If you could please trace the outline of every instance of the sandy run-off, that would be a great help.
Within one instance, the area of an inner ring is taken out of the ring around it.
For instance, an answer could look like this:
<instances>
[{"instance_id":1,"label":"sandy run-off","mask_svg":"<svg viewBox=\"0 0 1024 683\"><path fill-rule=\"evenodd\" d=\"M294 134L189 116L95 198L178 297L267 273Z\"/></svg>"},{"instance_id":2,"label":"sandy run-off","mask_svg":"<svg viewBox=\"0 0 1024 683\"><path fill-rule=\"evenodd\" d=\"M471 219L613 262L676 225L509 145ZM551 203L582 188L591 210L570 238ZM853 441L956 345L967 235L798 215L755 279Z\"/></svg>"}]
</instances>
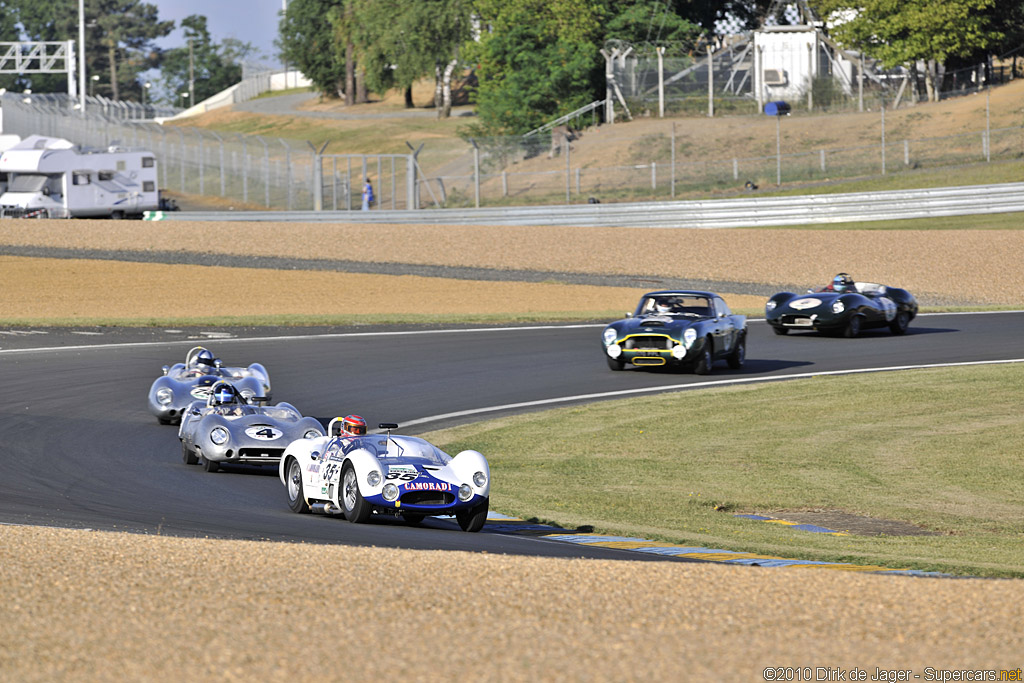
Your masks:
<instances>
[{"instance_id":1,"label":"sandy run-off","mask_svg":"<svg viewBox=\"0 0 1024 683\"><path fill-rule=\"evenodd\" d=\"M776 680L848 680L854 666L867 671L910 670L926 681L927 669L1018 669L1023 651L1024 581L920 579L819 570L712 566L703 564L526 558L470 553L196 539L0 526L0 679L7 681L214 681L379 680L762 681L765 667L811 667L811 678L781 677ZM816 667L846 670L845 679L814 678Z\"/></svg>"},{"instance_id":2,"label":"sandy run-off","mask_svg":"<svg viewBox=\"0 0 1024 683\"><path fill-rule=\"evenodd\" d=\"M954 230L931 231L807 230L723 230L247 223L97 221L5 221L0 224L0 246L141 252L179 252L181 264L189 264L189 253L367 262L647 277L760 284L820 286L841 270L858 279L903 287L922 298L985 305L1024 305L1024 269L1020 269L1020 255L1024 253L1024 231ZM633 307L638 293L649 286L640 281L636 288L599 288L575 291L539 285L513 296L495 286L422 281L403 277L378 278L274 271L221 273L163 270L153 267L104 275L102 267L77 280L87 299L76 303L80 310L99 311L104 301L87 290L131 281L132 293L118 302L120 310L154 295L163 314L170 298L180 297L193 307L200 298L224 299L219 313L233 316L256 299L270 307L275 299L288 299L288 307L313 308L318 312L381 311L491 314L508 312L615 311ZM6 292L36 273L50 279L59 269L88 268L66 264L31 265L6 264L0 274ZM734 308L748 308L745 301L728 299ZM191 292L216 293L215 297L187 296ZM750 308L761 308L765 297L758 298ZM68 297L79 293L63 289Z\"/></svg>"}]
</instances>

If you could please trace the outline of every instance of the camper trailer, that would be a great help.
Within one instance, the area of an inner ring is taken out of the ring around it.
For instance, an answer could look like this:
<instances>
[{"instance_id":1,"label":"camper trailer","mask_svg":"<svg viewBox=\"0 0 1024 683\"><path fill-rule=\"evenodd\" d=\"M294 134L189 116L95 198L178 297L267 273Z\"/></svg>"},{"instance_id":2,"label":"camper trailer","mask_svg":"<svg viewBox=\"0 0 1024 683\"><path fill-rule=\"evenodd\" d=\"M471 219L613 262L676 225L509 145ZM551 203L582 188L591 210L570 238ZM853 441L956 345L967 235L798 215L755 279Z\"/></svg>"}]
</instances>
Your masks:
<instances>
[{"instance_id":1,"label":"camper trailer","mask_svg":"<svg viewBox=\"0 0 1024 683\"><path fill-rule=\"evenodd\" d=\"M81 148L64 139L33 135L4 151L0 157L0 172L8 175L8 187L0 197L0 216L58 218L83 217L108 217L112 218L141 217L144 211L159 209L156 158L151 152L113 147L103 150Z\"/></svg>"},{"instance_id":2,"label":"camper trailer","mask_svg":"<svg viewBox=\"0 0 1024 683\"><path fill-rule=\"evenodd\" d=\"M21 141L20 135L0 134L0 154ZM0 195L7 191L7 173L0 171Z\"/></svg>"}]
</instances>

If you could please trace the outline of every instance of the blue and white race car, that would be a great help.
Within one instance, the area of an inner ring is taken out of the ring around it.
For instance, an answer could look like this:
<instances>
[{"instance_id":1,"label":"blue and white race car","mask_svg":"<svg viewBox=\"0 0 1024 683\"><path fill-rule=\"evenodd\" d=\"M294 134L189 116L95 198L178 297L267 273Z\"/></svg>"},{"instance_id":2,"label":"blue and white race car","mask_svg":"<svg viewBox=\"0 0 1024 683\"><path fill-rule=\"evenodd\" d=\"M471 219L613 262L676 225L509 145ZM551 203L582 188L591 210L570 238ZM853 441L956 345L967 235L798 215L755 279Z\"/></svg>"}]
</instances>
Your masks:
<instances>
[{"instance_id":1,"label":"blue and white race car","mask_svg":"<svg viewBox=\"0 0 1024 683\"><path fill-rule=\"evenodd\" d=\"M454 515L463 531L477 532L484 526L489 508L490 474L487 459L477 451L465 450L453 457L421 438L393 435L394 423L381 423L379 427L385 434L366 434L364 421L356 416L332 419L328 427L328 437L295 440L286 449L279 468L279 478L286 488L290 508L297 513L343 514L350 522L363 523L375 515L399 516L408 524L418 524L427 516Z\"/></svg>"},{"instance_id":2,"label":"blue and white race car","mask_svg":"<svg viewBox=\"0 0 1024 683\"><path fill-rule=\"evenodd\" d=\"M190 350L186 356L185 362L163 367L163 375L155 380L149 391L148 400L149 408L160 424L174 424L180 422L183 411L195 401L205 401L209 395L211 388L217 381L226 380L236 387L241 395L247 399L254 397L263 397L270 401L271 389L268 371L260 364L255 362L247 367L224 366L207 348L197 346Z\"/></svg>"}]
</instances>

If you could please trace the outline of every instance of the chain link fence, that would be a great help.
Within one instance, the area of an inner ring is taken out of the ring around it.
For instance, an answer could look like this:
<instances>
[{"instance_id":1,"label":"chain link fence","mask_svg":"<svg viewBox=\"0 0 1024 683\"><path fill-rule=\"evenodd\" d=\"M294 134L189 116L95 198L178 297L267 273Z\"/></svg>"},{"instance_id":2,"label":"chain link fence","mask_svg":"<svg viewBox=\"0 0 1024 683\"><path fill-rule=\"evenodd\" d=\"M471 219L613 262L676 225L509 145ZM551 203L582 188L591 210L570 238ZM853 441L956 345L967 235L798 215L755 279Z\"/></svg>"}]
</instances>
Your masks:
<instances>
[{"instance_id":1,"label":"chain link fence","mask_svg":"<svg viewBox=\"0 0 1024 683\"><path fill-rule=\"evenodd\" d=\"M522 204L603 202L700 196L723 190L741 191L745 183L801 183L897 173L971 163L1020 159L1024 154L1024 127L982 129L943 137L907 138L885 133L884 111L877 110L883 132L874 142L844 147L775 148L775 131L747 147L753 154L729 158L712 150L694 154L692 136L675 134L687 119L657 121L657 130L637 136L629 126L600 125L600 112L593 108L538 135L495 138L429 138L425 142L409 141L414 154L323 155L305 141L235 134L108 115L93 105L83 114L55 97L26 99L8 94L2 98L3 130L7 133L61 137L89 147L127 146L148 149L158 156L162 189L222 200L223 208L344 211L360 209L364 181L371 181L377 200L372 208L400 210L437 207L460 208ZM774 121L783 130L809 120L798 115ZM763 126L766 117L760 114L749 117ZM614 154L601 154L603 148L622 150Z\"/></svg>"}]
</instances>

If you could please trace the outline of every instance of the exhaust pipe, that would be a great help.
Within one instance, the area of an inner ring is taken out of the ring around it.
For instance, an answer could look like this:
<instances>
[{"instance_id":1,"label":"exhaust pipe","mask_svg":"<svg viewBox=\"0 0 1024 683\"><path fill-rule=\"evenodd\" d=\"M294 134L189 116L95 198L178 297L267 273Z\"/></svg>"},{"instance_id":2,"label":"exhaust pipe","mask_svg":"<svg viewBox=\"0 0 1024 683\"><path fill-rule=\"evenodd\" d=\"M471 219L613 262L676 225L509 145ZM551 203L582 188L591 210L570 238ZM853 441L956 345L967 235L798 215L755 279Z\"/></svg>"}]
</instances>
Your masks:
<instances>
[{"instance_id":1,"label":"exhaust pipe","mask_svg":"<svg viewBox=\"0 0 1024 683\"><path fill-rule=\"evenodd\" d=\"M337 514L341 513L341 508L335 506L329 502L318 502L310 505L310 508L313 513L322 514Z\"/></svg>"}]
</instances>

